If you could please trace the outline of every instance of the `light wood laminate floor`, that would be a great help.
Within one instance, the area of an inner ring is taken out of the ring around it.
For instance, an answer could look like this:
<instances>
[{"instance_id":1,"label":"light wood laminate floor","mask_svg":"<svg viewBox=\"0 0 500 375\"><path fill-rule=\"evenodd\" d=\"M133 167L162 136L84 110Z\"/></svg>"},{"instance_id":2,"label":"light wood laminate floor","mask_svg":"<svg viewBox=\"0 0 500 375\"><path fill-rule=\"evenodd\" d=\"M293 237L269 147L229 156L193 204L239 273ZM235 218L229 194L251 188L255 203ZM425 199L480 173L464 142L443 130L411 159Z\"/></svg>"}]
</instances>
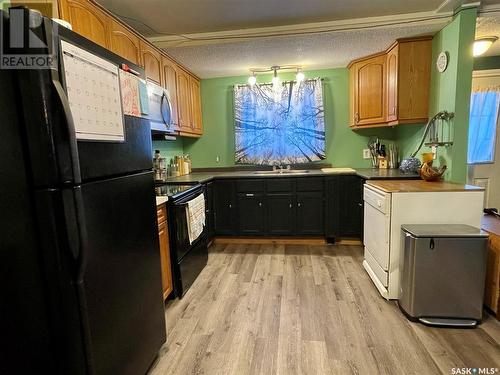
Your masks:
<instances>
[{"instance_id":1,"label":"light wood laminate floor","mask_svg":"<svg viewBox=\"0 0 500 375\"><path fill-rule=\"evenodd\" d=\"M454 329L432 328L410 322L401 314L396 305L381 298L362 266L362 248L357 246L247 245L216 245L210 249L209 263L183 299L168 302L166 312L168 331L168 341L151 371L151 375L168 374L266 374L419 374L450 374L453 367L500 368L500 323L486 313L483 325L475 329Z\"/></svg>"}]
</instances>

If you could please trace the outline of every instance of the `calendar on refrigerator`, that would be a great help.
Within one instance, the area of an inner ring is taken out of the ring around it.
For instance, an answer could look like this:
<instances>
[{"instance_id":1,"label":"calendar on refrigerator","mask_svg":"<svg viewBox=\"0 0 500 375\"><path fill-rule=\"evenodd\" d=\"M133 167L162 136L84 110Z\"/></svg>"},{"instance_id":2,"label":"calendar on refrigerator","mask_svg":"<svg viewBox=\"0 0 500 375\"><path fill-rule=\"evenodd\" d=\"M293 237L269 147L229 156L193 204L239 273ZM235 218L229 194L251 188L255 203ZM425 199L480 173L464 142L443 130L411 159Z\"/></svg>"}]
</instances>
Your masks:
<instances>
[{"instance_id":1,"label":"calendar on refrigerator","mask_svg":"<svg viewBox=\"0 0 500 375\"><path fill-rule=\"evenodd\" d=\"M81 140L123 142L125 138L122 105L121 100L118 67L110 62L66 41L62 41L61 45L64 67L66 89L76 133L76 138Z\"/></svg>"}]
</instances>

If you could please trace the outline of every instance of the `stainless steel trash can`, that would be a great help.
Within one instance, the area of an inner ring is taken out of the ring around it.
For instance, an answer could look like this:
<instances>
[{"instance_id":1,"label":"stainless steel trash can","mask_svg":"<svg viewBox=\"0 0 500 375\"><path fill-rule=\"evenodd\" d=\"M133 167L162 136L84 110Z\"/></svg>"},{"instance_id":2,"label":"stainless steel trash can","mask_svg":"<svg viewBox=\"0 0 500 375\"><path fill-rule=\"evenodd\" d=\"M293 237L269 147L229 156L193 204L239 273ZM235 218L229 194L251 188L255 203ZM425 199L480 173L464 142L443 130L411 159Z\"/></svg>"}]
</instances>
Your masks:
<instances>
[{"instance_id":1,"label":"stainless steel trash can","mask_svg":"<svg viewBox=\"0 0 500 375\"><path fill-rule=\"evenodd\" d=\"M465 225L437 225L402 225L403 253L400 258L400 284L398 304L403 313L411 320L417 320L429 325L452 326L475 326L482 318L488 235L477 228Z\"/></svg>"}]
</instances>

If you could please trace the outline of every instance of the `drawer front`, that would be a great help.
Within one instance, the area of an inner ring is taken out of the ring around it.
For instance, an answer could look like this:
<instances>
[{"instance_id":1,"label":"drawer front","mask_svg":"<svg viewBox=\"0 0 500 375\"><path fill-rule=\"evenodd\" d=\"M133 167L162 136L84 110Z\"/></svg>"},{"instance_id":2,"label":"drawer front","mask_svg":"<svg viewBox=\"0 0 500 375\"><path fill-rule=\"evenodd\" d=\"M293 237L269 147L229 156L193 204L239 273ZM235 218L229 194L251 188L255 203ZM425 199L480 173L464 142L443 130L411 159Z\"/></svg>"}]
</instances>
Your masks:
<instances>
[{"instance_id":1,"label":"drawer front","mask_svg":"<svg viewBox=\"0 0 500 375\"><path fill-rule=\"evenodd\" d=\"M284 178L278 178L276 179L268 179L266 182L266 189L268 193L290 193L290 195L293 191L293 181L292 179Z\"/></svg>"},{"instance_id":2,"label":"drawer front","mask_svg":"<svg viewBox=\"0 0 500 375\"><path fill-rule=\"evenodd\" d=\"M159 206L157 206L157 220L158 224L160 224L166 221L167 214L166 213L166 204L162 204Z\"/></svg>"},{"instance_id":3,"label":"drawer front","mask_svg":"<svg viewBox=\"0 0 500 375\"><path fill-rule=\"evenodd\" d=\"M324 189L324 181L323 177L318 177L300 178L300 177L296 179L296 181L297 191L302 192L323 191Z\"/></svg>"},{"instance_id":4,"label":"drawer front","mask_svg":"<svg viewBox=\"0 0 500 375\"><path fill-rule=\"evenodd\" d=\"M377 192L369 188L365 184L364 191L364 201L379 211L383 213L390 213L390 200L391 194L385 194Z\"/></svg>"},{"instance_id":5,"label":"drawer front","mask_svg":"<svg viewBox=\"0 0 500 375\"><path fill-rule=\"evenodd\" d=\"M242 179L237 181L236 185L237 191L238 193L257 192L264 192L265 188L263 179Z\"/></svg>"}]
</instances>

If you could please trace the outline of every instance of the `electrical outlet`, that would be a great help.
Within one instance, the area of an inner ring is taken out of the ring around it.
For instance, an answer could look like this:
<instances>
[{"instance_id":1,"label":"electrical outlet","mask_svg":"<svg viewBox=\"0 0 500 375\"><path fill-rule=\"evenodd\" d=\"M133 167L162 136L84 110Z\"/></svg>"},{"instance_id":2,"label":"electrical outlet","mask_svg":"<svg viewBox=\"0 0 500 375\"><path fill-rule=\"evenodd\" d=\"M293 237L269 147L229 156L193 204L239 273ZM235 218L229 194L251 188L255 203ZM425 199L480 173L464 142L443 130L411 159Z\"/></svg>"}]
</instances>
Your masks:
<instances>
[{"instance_id":1,"label":"electrical outlet","mask_svg":"<svg viewBox=\"0 0 500 375\"><path fill-rule=\"evenodd\" d=\"M370 154L370 150L368 149L363 149L363 159L370 159L371 155Z\"/></svg>"}]
</instances>

